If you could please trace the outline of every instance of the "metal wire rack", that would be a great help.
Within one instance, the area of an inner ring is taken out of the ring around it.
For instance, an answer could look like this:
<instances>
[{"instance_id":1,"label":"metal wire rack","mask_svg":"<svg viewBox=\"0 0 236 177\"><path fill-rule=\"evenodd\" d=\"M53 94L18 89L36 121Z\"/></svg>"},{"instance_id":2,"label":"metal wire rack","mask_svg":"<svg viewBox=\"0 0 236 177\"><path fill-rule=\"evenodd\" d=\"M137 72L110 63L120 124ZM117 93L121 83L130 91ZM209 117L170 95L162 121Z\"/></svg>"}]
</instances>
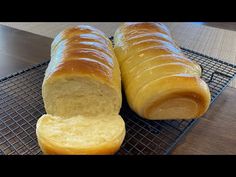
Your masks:
<instances>
[{"instance_id":1,"label":"metal wire rack","mask_svg":"<svg viewBox=\"0 0 236 177\"><path fill-rule=\"evenodd\" d=\"M40 148L38 146L35 131L35 126L38 118L45 112L41 95L41 87L44 75L48 62L44 62L27 69L4 78L0 79L0 154L27 154L32 155L37 154L41 154ZM126 123L126 127L127 131L125 139L120 150L116 155L135 154L169 154L173 148L187 132L198 120L160 121L150 121L142 119L130 110L125 98L125 94L123 94L123 102L120 114L124 119ZM208 84L212 95L211 102L215 101L217 97L225 88L234 77L236 74L236 66L198 53L187 49L182 48L183 52L191 59L199 63L203 69L203 73L202 77Z\"/></svg>"}]
</instances>

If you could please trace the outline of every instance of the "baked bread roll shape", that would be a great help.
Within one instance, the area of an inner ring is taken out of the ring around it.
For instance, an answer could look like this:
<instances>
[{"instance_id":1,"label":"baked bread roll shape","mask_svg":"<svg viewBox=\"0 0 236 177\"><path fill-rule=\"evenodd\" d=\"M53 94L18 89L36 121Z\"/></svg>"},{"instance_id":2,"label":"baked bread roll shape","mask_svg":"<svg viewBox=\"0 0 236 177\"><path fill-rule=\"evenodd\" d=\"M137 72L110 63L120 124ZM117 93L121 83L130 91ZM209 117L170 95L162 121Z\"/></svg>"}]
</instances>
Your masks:
<instances>
[{"instance_id":1,"label":"baked bread roll shape","mask_svg":"<svg viewBox=\"0 0 236 177\"><path fill-rule=\"evenodd\" d=\"M110 40L106 37L104 33L93 27L85 25L79 25L79 26L68 28L57 35L51 45L51 60L46 70L42 88L42 93L44 105L47 114L43 115L38 121L36 127L36 132L39 145L44 154L114 154L120 147L124 139L125 133L125 125L123 120L119 115L122 100L121 93L121 78L119 66Z\"/></svg>"},{"instance_id":2,"label":"baked bread roll shape","mask_svg":"<svg viewBox=\"0 0 236 177\"><path fill-rule=\"evenodd\" d=\"M111 41L106 37L104 33L92 27L84 25L81 25L76 27L66 29L56 36L51 47L51 60L46 71L42 89L42 94L46 111L48 113L56 116L69 117L80 115L89 116L94 116L102 113L105 114L117 113L118 114L121 107L121 88L120 71L118 63L112 47Z\"/></svg>"},{"instance_id":3,"label":"baked bread roll shape","mask_svg":"<svg viewBox=\"0 0 236 177\"><path fill-rule=\"evenodd\" d=\"M122 80L127 100L131 109L143 118L154 120L177 119L189 119L201 117L207 110L209 106L211 98L209 89L206 83L200 78L201 74L201 67L195 62L187 58L182 52L172 37L170 32L164 24L151 22L132 22L122 24L116 31L114 37L114 48L121 70Z\"/></svg>"}]
</instances>

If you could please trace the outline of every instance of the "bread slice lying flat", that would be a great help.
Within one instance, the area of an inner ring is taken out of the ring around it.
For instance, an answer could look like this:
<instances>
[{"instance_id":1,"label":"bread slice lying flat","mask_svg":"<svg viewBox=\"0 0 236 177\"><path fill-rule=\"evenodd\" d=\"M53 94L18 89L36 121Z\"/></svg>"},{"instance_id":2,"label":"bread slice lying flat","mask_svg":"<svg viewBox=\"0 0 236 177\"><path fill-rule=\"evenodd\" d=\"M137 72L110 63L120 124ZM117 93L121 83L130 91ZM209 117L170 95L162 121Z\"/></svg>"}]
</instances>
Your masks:
<instances>
[{"instance_id":1,"label":"bread slice lying flat","mask_svg":"<svg viewBox=\"0 0 236 177\"><path fill-rule=\"evenodd\" d=\"M60 117L45 114L38 120L37 125L36 132L39 144L40 147L44 154L48 154L81 155L100 155L113 154L117 152L121 145L123 141L125 134L125 125L123 119L119 115L115 115L91 117L77 116L65 119Z\"/></svg>"}]
</instances>

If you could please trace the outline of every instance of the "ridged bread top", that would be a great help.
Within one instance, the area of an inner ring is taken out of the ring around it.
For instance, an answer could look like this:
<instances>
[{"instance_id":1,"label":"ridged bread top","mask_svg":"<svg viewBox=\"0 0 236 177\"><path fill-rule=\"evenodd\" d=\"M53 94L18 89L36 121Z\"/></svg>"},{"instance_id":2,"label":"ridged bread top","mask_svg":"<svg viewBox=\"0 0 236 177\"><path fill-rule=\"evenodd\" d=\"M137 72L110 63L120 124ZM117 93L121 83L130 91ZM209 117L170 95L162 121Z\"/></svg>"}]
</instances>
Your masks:
<instances>
[{"instance_id":1,"label":"ridged bread top","mask_svg":"<svg viewBox=\"0 0 236 177\"><path fill-rule=\"evenodd\" d=\"M169 53L176 53L181 54L179 47L175 44L175 42L171 36L170 32L167 28L167 27L160 23L148 22L132 22L128 23L125 23L119 27L116 31L114 36L115 50L117 57L121 63L122 62L131 55L144 53L150 51L150 52L154 50L156 51L156 46L159 46L160 50L159 51L164 53L162 54Z\"/></svg>"},{"instance_id":2,"label":"ridged bread top","mask_svg":"<svg viewBox=\"0 0 236 177\"><path fill-rule=\"evenodd\" d=\"M79 25L79 26L68 28L57 35L53 42L51 46L51 61L46 71L44 81L50 82L58 77L62 77L66 74L67 75L82 75L94 78L101 81L106 84L115 88L118 92L120 89L120 73L118 63L115 54L114 54L111 41L106 37L104 33L97 29L90 26L84 25Z\"/></svg>"},{"instance_id":3,"label":"ridged bread top","mask_svg":"<svg viewBox=\"0 0 236 177\"><path fill-rule=\"evenodd\" d=\"M114 49L119 62L122 73L123 81L124 83L128 83L123 85L127 88L127 85L132 85L131 81L135 81L135 75L137 78L141 74L146 72L158 74L159 72L154 72L154 69L161 70L157 67L173 66L173 68L178 66L186 68L186 73L182 74L190 74L194 76L201 76L201 67L195 62L189 59L183 54L181 50L173 39L170 32L166 26L161 23L147 22L128 22L130 23L125 23L118 28L115 33L114 40L115 45ZM146 79L142 80L143 81L150 79L146 75ZM176 74L180 74L177 71ZM162 68L165 70L167 68ZM167 72L170 74L175 74L171 73ZM136 79L138 81L140 79Z\"/></svg>"},{"instance_id":4,"label":"ridged bread top","mask_svg":"<svg viewBox=\"0 0 236 177\"><path fill-rule=\"evenodd\" d=\"M141 116L150 119L181 118L191 118L201 116L208 108L210 100L210 94L208 86L204 81L200 79L201 73L201 67L195 62L187 58L182 52L172 37L170 32L164 24L152 22L132 22L122 24L116 31L114 37L114 50L120 65L122 76L122 80L127 99L130 106L133 110ZM186 91L184 85L185 83L189 87L188 92L192 92L191 94L182 96ZM160 100L161 95L164 95L162 100ZM160 95L158 95L158 91L161 91ZM186 112L186 114L181 114L181 112ZM187 105L191 102L192 106ZM171 111L177 113L169 113ZM164 86L162 90L160 89Z\"/></svg>"}]
</instances>

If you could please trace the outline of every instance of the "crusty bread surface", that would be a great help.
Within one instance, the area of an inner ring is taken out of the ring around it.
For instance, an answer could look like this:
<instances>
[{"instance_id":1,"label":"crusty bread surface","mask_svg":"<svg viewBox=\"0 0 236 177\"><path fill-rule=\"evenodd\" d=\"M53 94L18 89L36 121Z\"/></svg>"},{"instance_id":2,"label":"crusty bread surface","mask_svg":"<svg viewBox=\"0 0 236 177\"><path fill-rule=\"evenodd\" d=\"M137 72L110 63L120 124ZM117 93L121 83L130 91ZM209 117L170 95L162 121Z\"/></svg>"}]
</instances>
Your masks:
<instances>
[{"instance_id":1,"label":"crusty bread surface","mask_svg":"<svg viewBox=\"0 0 236 177\"><path fill-rule=\"evenodd\" d=\"M172 37L170 32L166 26L161 23L147 22L132 22L122 24L116 31L114 37L114 50L120 65L123 85L128 102L132 110L144 118L153 120L176 119L189 119L201 117L207 110L209 106L211 98L209 89L206 83L200 78L201 74L201 67L195 62L187 58L182 52Z\"/></svg>"}]
</instances>

